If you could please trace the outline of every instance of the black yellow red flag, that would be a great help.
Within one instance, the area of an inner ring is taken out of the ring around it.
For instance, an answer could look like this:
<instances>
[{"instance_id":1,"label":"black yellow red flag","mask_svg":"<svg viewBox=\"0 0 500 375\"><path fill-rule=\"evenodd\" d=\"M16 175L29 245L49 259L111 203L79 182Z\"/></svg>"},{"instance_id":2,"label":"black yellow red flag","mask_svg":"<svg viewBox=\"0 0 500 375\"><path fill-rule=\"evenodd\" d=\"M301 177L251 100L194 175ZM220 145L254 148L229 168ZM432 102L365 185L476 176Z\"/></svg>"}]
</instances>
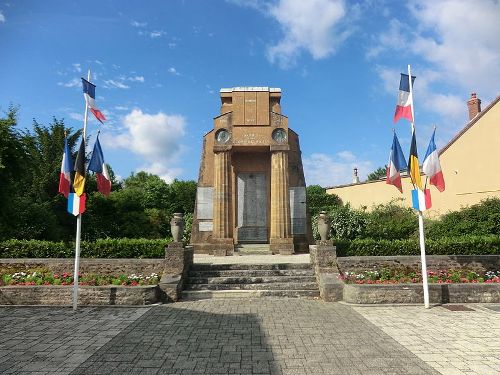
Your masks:
<instances>
[{"instance_id":1,"label":"black yellow red flag","mask_svg":"<svg viewBox=\"0 0 500 375\"><path fill-rule=\"evenodd\" d=\"M82 139L76 159L74 168L75 172L73 186L75 193L79 196L83 195L84 190L86 170L85 165L85 143L83 139Z\"/></svg>"}]
</instances>

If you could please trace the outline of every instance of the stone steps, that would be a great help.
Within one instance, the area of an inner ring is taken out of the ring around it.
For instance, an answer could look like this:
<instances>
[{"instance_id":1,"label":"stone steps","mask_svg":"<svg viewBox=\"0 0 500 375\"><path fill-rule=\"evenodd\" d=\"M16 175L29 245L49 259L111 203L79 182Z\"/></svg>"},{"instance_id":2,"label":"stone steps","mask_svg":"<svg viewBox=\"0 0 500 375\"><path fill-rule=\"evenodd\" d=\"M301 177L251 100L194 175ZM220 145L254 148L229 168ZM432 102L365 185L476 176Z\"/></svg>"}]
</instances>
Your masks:
<instances>
[{"instance_id":1,"label":"stone steps","mask_svg":"<svg viewBox=\"0 0 500 375\"><path fill-rule=\"evenodd\" d=\"M272 255L272 252L270 250L270 245L268 244L238 244L235 248L234 256L235 255L243 256L248 255Z\"/></svg>"},{"instance_id":2,"label":"stone steps","mask_svg":"<svg viewBox=\"0 0 500 375\"><path fill-rule=\"evenodd\" d=\"M182 300L192 300L214 298L246 298L265 297L310 298L319 297L319 291L313 269L310 264L276 263L278 264L193 264L188 275L182 294Z\"/></svg>"}]
</instances>

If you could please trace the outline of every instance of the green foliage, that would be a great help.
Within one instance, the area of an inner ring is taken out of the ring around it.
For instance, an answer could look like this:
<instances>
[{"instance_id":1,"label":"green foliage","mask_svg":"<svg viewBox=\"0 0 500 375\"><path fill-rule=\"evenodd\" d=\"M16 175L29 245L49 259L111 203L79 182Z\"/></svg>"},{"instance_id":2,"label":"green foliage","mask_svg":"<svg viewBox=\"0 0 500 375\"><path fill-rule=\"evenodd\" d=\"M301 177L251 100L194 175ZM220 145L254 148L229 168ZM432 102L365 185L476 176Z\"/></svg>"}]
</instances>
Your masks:
<instances>
[{"instance_id":1,"label":"green foliage","mask_svg":"<svg viewBox=\"0 0 500 375\"><path fill-rule=\"evenodd\" d=\"M449 236L455 236L459 237L473 235L500 235L500 198L488 198L477 204L464 208L459 211L451 212L442 216L439 220L429 221L426 228L426 238L437 238Z\"/></svg>"},{"instance_id":2,"label":"green foliage","mask_svg":"<svg viewBox=\"0 0 500 375\"><path fill-rule=\"evenodd\" d=\"M322 211L329 211L336 207L340 206L342 203L340 199L337 195L331 194L327 194L325 189L318 185L311 185L306 187L306 197L310 215L313 217L317 215Z\"/></svg>"},{"instance_id":3,"label":"green foliage","mask_svg":"<svg viewBox=\"0 0 500 375\"><path fill-rule=\"evenodd\" d=\"M341 239L354 239L362 235L366 227L366 214L362 211L351 209L350 204L336 207L329 212L331 223L331 229L330 234L332 238Z\"/></svg>"},{"instance_id":4,"label":"green foliage","mask_svg":"<svg viewBox=\"0 0 500 375\"><path fill-rule=\"evenodd\" d=\"M81 241L81 257L86 258L164 258L165 246L171 241L167 239L152 240L142 239L102 239L94 242ZM9 240L0 242L0 258L70 258L74 257L75 249L74 243L70 243L30 240Z\"/></svg>"},{"instance_id":5,"label":"green foliage","mask_svg":"<svg viewBox=\"0 0 500 375\"><path fill-rule=\"evenodd\" d=\"M362 238L381 239L385 239L389 240L398 239L405 239L413 237L418 233L418 220L415 213L411 208L398 205L396 201L391 201L390 203L378 205L374 207L372 211L365 213L366 221L366 226L362 234Z\"/></svg>"},{"instance_id":6,"label":"green foliage","mask_svg":"<svg viewBox=\"0 0 500 375\"><path fill-rule=\"evenodd\" d=\"M367 181L376 181L382 178L385 178L386 176L387 166L383 166L385 167L380 167L378 168L373 172L367 175Z\"/></svg>"},{"instance_id":7,"label":"green foliage","mask_svg":"<svg viewBox=\"0 0 500 375\"><path fill-rule=\"evenodd\" d=\"M356 239L351 241L345 240L336 240L337 251L337 255L342 256L384 256L407 255L420 255L420 249L418 239L392 240ZM448 237L432 240L426 240L426 255L473 255L500 254L500 236L470 236L468 237Z\"/></svg>"}]
</instances>

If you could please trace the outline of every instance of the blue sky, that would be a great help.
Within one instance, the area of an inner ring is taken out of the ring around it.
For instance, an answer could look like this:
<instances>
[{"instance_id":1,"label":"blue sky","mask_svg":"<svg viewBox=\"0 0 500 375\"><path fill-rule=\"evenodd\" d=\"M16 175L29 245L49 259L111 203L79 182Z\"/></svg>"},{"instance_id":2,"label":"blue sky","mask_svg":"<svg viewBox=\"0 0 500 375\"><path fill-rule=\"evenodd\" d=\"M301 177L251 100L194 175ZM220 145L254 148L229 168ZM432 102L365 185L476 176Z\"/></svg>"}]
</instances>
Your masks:
<instances>
[{"instance_id":1,"label":"blue sky","mask_svg":"<svg viewBox=\"0 0 500 375\"><path fill-rule=\"evenodd\" d=\"M407 156L411 133L409 123L403 120L394 126L392 119L395 107L400 74L410 63L416 77L414 92L416 125L420 157L424 155L433 126L437 126L436 142L440 148L467 122L466 100L476 91L484 107L499 94L500 58L500 3L494 0L390 1L293 0L129 1L0 1L0 110L6 111L10 103L20 106L20 125L30 128L33 119L48 125L53 117L65 119L66 124L76 129L82 126L84 104L80 80L90 67L96 88L96 103L109 119L101 128L101 142L106 160L120 177L125 178L132 172L143 170L160 175L165 179L197 179L203 135L213 127L212 119L220 113L219 88L242 86L266 86L282 88L282 112L289 117L289 126L299 134L307 183L329 186L351 182L353 167L358 167L362 180L370 172L387 163L394 127ZM95 119L90 119L88 131L94 137L99 127Z\"/></svg>"}]
</instances>

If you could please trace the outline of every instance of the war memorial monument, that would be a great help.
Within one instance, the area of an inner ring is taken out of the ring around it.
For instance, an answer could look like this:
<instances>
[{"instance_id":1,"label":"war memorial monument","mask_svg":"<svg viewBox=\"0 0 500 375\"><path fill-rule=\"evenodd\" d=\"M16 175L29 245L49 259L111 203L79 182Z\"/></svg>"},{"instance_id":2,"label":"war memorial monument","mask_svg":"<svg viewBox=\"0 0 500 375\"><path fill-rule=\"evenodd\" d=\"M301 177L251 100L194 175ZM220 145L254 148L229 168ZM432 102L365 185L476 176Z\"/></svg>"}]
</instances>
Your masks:
<instances>
[{"instance_id":1,"label":"war memorial monument","mask_svg":"<svg viewBox=\"0 0 500 375\"><path fill-rule=\"evenodd\" d=\"M214 118L214 128L204 136L191 241L195 252L217 255L233 255L240 244L267 244L272 254L292 254L297 251L307 251L312 239L310 220L307 213L305 183L298 135L288 127L288 118L281 113L281 89L264 87L236 87L220 89L221 104L220 115Z\"/></svg>"}]
</instances>

